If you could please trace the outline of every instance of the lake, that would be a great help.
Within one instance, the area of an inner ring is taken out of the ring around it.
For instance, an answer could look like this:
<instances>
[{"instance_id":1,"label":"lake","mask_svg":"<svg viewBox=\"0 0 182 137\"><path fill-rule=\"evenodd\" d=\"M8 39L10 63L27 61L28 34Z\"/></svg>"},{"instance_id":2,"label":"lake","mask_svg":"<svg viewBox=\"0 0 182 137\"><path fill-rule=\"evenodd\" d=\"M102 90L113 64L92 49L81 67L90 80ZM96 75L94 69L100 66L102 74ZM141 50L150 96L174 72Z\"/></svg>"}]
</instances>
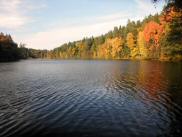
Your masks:
<instances>
[{"instance_id":1,"label":"lake","mask_svg":"<svg viewBox=\"0 0 182 137\"><path fill-rule=\"evenodd\" d=\"M124 60L122 61L85 60L41 60L23 60L18 62L6 63L0 63L0 137L29 137L38 136L43 137L47 136L62 137L137 137L161 137L182 136L182 63L176 62L142 61L130 61Z\"/></svg>"}]
</instances>

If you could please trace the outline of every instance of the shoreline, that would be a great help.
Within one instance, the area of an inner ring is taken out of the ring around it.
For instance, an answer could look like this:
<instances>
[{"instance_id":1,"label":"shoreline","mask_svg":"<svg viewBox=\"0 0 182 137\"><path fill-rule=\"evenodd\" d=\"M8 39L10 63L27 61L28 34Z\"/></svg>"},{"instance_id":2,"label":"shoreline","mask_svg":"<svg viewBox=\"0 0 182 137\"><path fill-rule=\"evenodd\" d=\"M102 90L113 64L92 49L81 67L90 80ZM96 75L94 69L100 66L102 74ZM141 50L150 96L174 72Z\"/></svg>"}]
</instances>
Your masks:
<instances>
[{"instance_id":1,"label":"shoreline","mask_svg":"<svg viewBox=\"0 0 182 137\"><path fill-rule=\"evenodd\" d=\"M98 60L103 61L153 61L168 62L182 62L182 60L180 59L142 59L132 58L128 58L112 59L108 59L96 58L98 59L94 58L65 58L67 59L63 58L28 58L26 59L22 59L12 60L4 61L0 61L0 63L6 63L17 62L23 60L31 60L29 59L34 60L42 60L40 59L45 60L94 60L98 61L96 60L100 61Z\"/></svg>"}]
</instances>

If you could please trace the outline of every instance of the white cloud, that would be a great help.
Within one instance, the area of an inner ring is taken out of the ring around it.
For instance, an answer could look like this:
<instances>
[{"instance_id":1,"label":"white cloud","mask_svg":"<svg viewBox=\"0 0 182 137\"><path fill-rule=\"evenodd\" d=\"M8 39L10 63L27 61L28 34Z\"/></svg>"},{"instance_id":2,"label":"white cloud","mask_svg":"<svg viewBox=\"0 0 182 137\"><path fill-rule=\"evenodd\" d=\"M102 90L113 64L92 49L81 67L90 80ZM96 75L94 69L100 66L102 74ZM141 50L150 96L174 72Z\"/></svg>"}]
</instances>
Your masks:
<instances>
[{"instance_id":1,"label":"white cloud","mask_svg":"<svg viewBox=\"0 0 182 137\"><path fill-rule=\"evenodd\" d=\"M11 16L4 15L0 15L0 21L1 19L0 23L0 27L10 29L15 29L20 27L24 25L28 22L29 19L25 17L17 15Z\"/></svg>"},{"instance_id":2,"label":"white cloud","mask_svg":"<svg viewBox=\"0 0 182 137\"><path fill-rule=\"evenodd\" d=\"M7 29L17 29L21 27L22 27L28 23L33 21L34 20L30 17L25 14L33 10L40 8L45 7L45 5L41 5L37 6L34 4L24 0L0 0L0 28Z\"/></svg>"},{"instance_id":3,"label":"white cloud","mask_svg":"<svg viewBox=\"0 0 182 137\"><path fill-rule=\"evenodd\" d=\"M100 35L105 33L113 29L114 26L125 25L128 19L133 20L137 20L142 19L146 16L150 14L153 14L160 11L162 7L157 7L157 8L152 4L150 0L133 0L137 3L136 7L138 8L134 8L132 13L132 9L131 9L126 12L120 12L108 15L103 16L89 17L78 19L74 19L75 22L63 22L59 23L57 22L51 26L47 26L48 29L44 30L39 30L39 32L34 33L22 36L17 36L15 37L15 41L19 42L23 42L27 44L27 47L29 47L37 49L52 49L59 46L64 43L66 42L78 40L82 39L84 37L88 37Z\"/></svg>"},{"instance_id":4,"label":"white cloud","mask_svg":"<svg viewBox=\"0 0 182 137\"><path fill-rule=\"evenodd\" d=\"M27 43L27 47L29 47L37 49L52 49L66 42L78 40L82 39L84 37L88 37L101 35L101 34L105 33L114 28L114 26L124 25L127 21L127 20L131 15L127 13L117 13L113 14L99 17L91 17L84 20L85 21L84 23L82 22L83 20L79 21L83 23L77 23L68 24L65 26L61 25L63 24L57 25L56 25L49 30L47 30L33 34L24 38L23 37L23 42L26 43ZM22 38L18 40L22 40Z\"/></svg>"}]
</instances>

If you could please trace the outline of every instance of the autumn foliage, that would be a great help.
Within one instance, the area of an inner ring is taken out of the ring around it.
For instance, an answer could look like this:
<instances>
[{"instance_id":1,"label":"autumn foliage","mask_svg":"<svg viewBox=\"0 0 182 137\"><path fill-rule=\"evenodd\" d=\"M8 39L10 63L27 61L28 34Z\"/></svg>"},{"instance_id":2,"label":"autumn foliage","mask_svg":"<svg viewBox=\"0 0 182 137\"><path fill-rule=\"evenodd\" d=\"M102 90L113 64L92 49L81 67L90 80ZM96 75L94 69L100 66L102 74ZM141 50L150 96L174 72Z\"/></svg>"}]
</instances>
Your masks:
<instances>
[{"instance_id":1,"label":"autumn foliage","mask_svg":"<svg viewBox=\"0 0 182 137\"><path fill-rule=\"evenodd\" d=\"M143 29L144 37L146 42L149 43L152 41L154 45L155 46L159 46L160 35L161 36L163 32L163 26L153 21L150 21L150 22L146 24L144 30Z\"/></svg>"},{"instance_id":2,"label":"autumn foliage","mask_svg":"<svg viewBox=\"0 0 182 137\"><path fill-rule=\"evenodd\" d=\"M165 59L170 60L178 58L182 60L182 9L174 4L169 4L163 11L160 15L156 14L157 15L150 15L142 21L139 20L135 22L128 20L128 23L124 26L114 27L114 29L103 35L95 37L85 38L77 41L66 43L57 48L54 49L48 52L46 51L34 51L30 53L36 53L36 57L51 58L71 59L69 58L78 59L133 59L137 58L138 59ZM12 37L8 36L5 37L0 35L0 41L10 41ZM22 48L21 50L26 50Z\"/></svg>"},{"instance_id":3,"label":"autumn foliage","mask_svg":"<svg viewBox=\"0 0 182 137\"><path fill-rule=\"evenodd\" d=\"M172 7L167 11L165 11L160 15L157 14L153 16L150 15L141 22L140 21L134 22L129 20L127 25L123 27L115 27L113 31L110 31L104 35L98 37L86 38L82 40L66 44L58 48L57 48L50 52L51 54L50 56L54 58L83 58L106 59L120 59L124 58L131 59L131 58L160 59L166 53L164 52L167 48L167 44L162 44L161 40L166 42L170 34L171 30L175 30L174 33L178 31L170 26L174 23L174 19L182 16L181 12L177 11ZM174 47L170 46L171 47L169 51ZM174 51L179 54L180 52ZM169 44L172 45L174 44Z\"/></svg>"}]
</instances>

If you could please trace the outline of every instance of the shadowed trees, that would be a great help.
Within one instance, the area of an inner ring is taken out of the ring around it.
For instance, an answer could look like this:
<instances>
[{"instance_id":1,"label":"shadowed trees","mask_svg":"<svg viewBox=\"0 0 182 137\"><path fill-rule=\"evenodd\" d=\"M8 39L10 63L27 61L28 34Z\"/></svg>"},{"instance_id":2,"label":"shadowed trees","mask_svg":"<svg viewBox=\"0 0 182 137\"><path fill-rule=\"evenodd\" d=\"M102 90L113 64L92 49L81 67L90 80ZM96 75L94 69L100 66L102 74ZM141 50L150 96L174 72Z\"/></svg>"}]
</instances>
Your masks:
<instances>
[{"instance_id":1,"label":"shadowed trees","mask_svg":"<svg viewBox=\"0 0 182 137\"><path fill-rule=\"evenodd\" d=\"M17 60L19 57L18 46L12 39L10 35L5 35L2 33L0 33L0 61L10 61Z\"/></svg>"}]
</instances>

